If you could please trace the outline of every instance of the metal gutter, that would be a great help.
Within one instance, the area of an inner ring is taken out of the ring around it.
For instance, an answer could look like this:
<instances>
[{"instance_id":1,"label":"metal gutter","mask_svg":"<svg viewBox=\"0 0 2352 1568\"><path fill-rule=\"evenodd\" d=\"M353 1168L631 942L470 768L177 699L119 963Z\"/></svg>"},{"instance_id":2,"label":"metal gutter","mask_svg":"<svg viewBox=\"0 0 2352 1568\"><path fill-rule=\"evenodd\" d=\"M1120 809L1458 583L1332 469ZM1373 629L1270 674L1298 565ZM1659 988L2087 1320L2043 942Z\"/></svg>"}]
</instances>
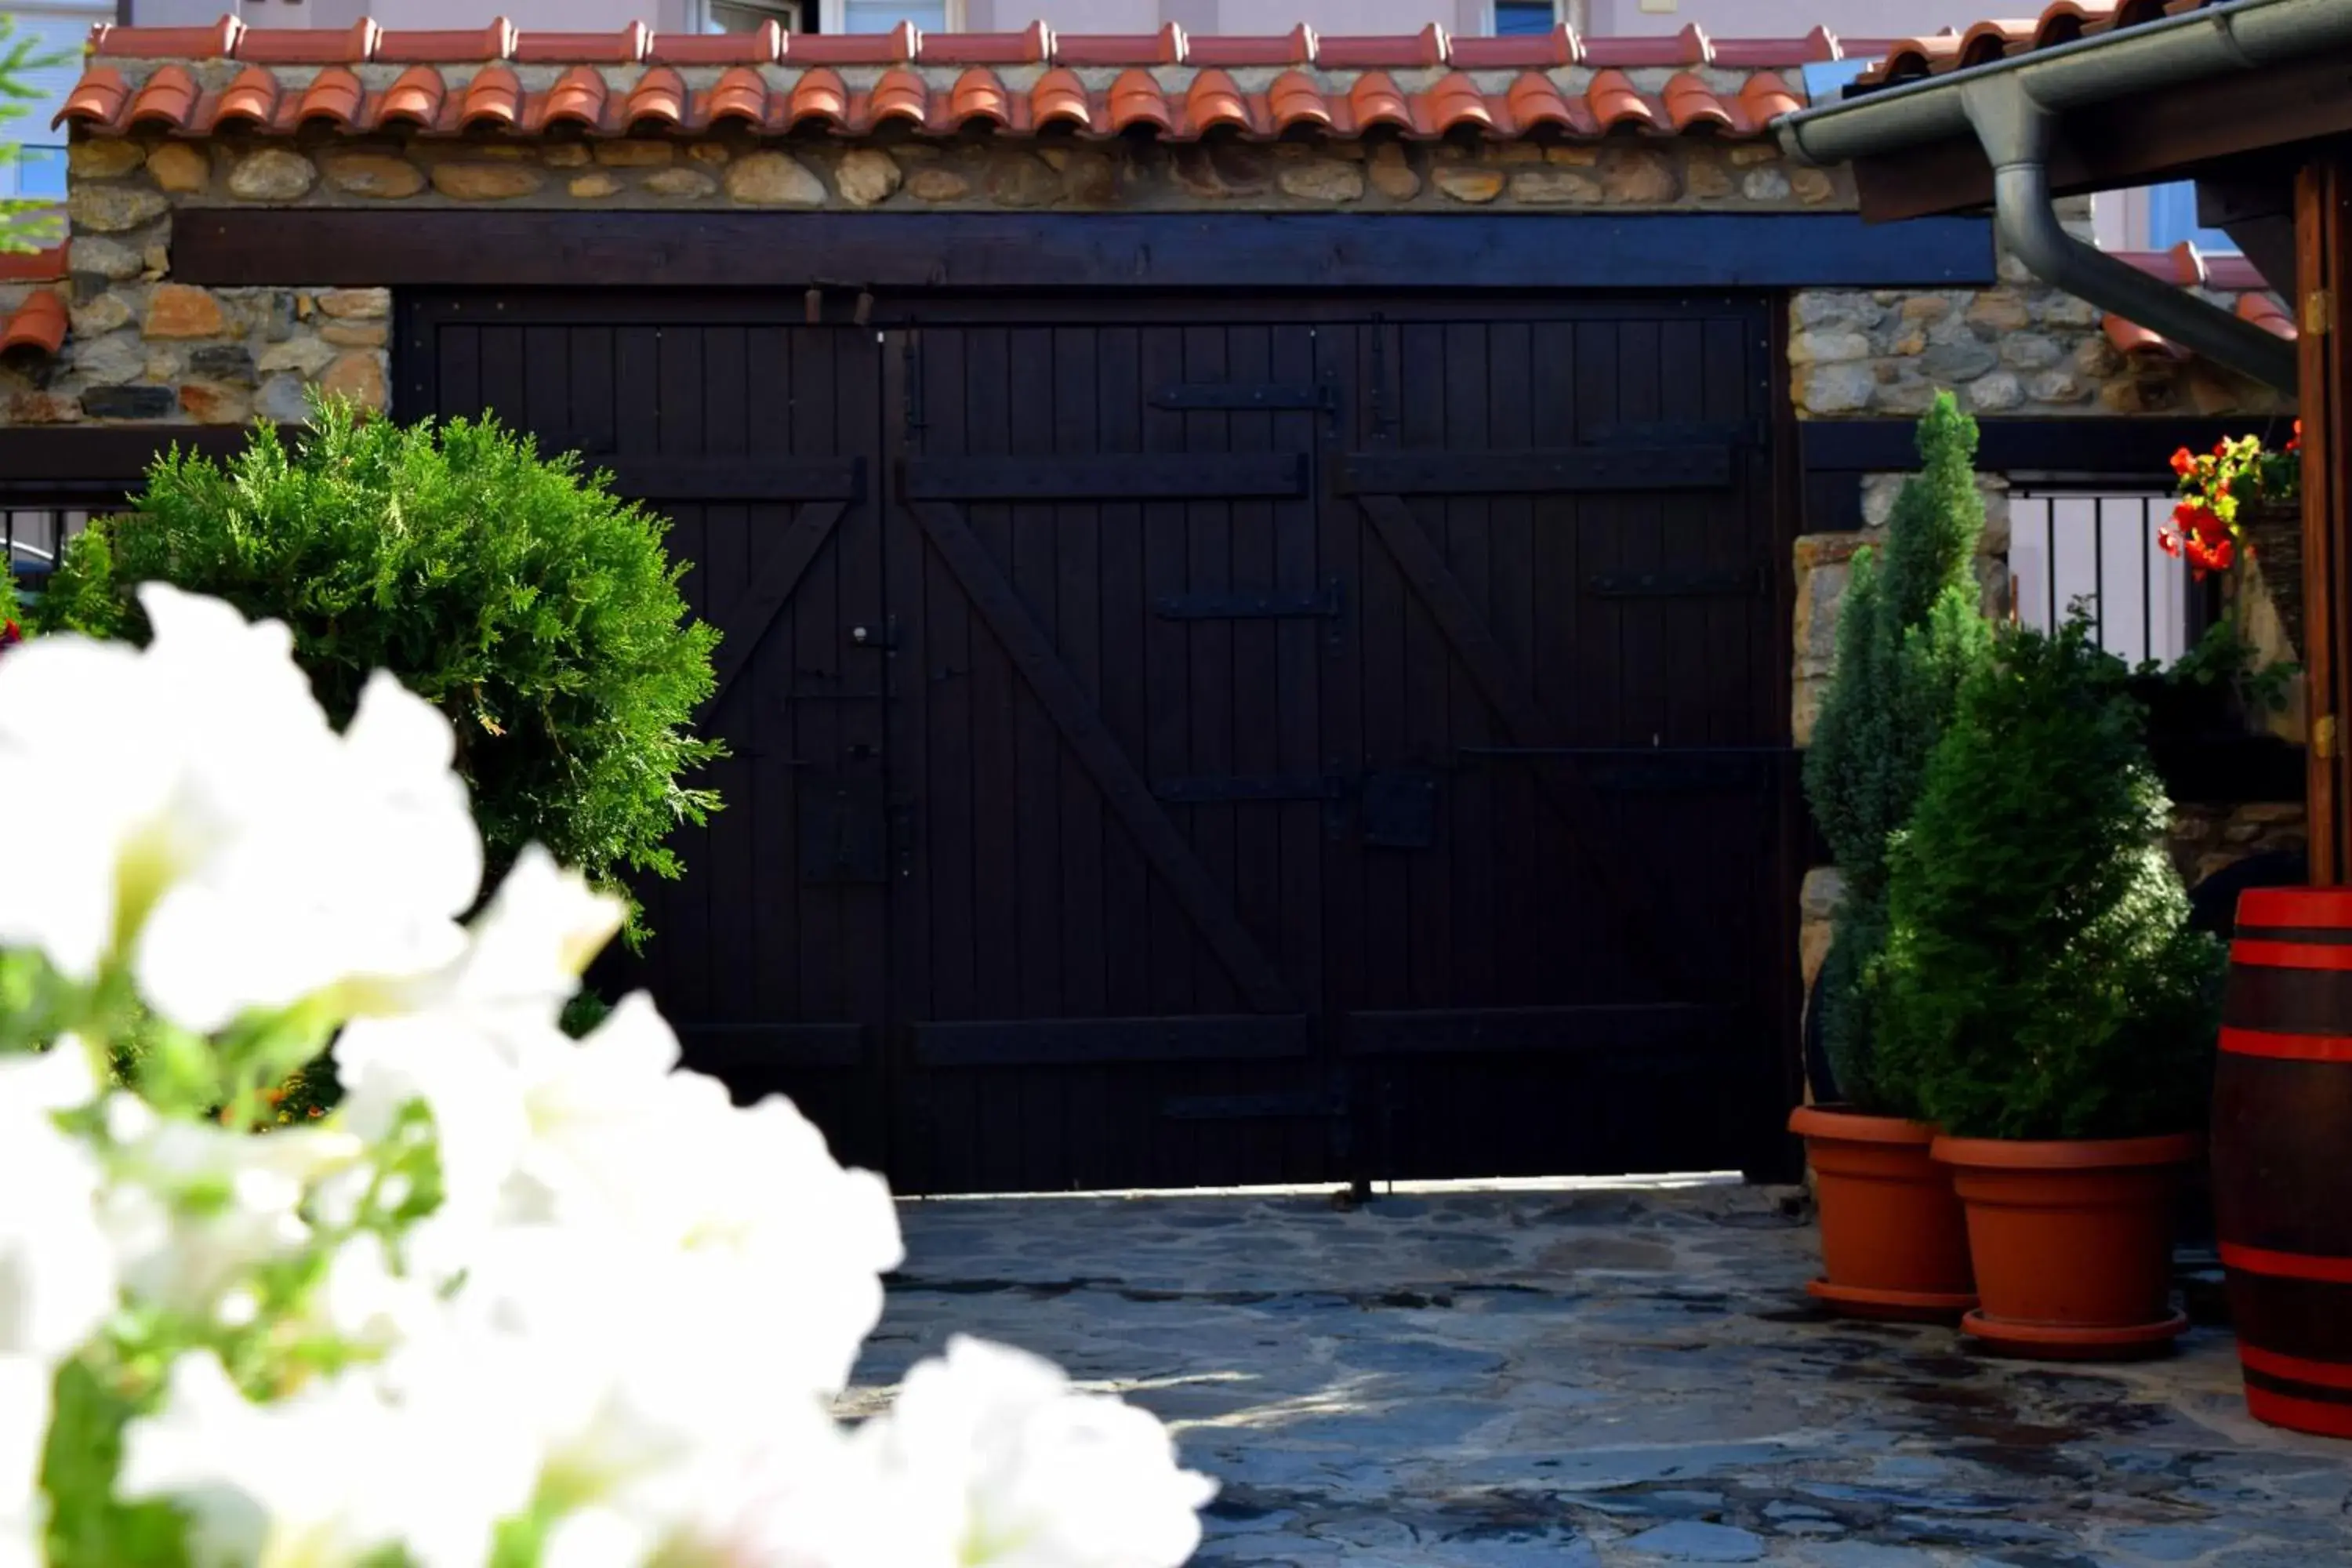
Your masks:
<instances>
[{"instance_id":1,"label":"metal gutter","mask_svg":"<svg viewBox=\"0 0 2352 1568\"><path fill-rule=\"evenodd\" d=\"M2181 15L1904 84L1784 117L1778 123L1779 142L1789 157L1818 167L1973 134L1994 168L1996 228L2009 250L2042 279L2284 391L2296 391L2296 352L2292 344L2186 291L2162 283L2066 233L2052 210L2046 162L2053 121L2062 113L2231 72L2256 69L2352 44L2352 5L2346 0L2234 0Z\"/></svg>"}]
</instances>

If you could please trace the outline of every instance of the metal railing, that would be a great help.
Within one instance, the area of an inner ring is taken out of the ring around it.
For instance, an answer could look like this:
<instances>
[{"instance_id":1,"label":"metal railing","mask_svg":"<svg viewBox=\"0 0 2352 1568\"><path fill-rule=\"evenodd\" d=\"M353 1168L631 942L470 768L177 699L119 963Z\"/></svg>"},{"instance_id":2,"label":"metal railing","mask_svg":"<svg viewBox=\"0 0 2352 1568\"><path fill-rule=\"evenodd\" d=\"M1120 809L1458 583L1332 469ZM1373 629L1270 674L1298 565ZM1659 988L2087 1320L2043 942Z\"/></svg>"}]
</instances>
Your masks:
<instances>
[{"instance_id":1,"label":"metal railing","mask_svg":"<svg viewBox=\"0 0 2352 1568\"><path fill-rule=\"evenodd\" d=\"M87 508L21 508L0 505L0 550L20 590L37 593L70 542L85 529L93 517L105 515L103 510L94 512Z\"/></svg>"},{"instance_id":2,"label":"metal railing","mask_svg":"<svg viewBox=\"0 0 2352 1568\"><path fill-rule=\"evenodd\" d=\"M2186 563L2162 552L2157 538L2175 502L2168 491L2063 486L2021 486L2011 489L2010 568L2013 609L2021 622L2047 631L2060 625L2078 600L2090 611L2101 647L2135 665L2149 658L2168 664L2191 648L2218 609L2218 578L2196 584Z\"/></svg>"}]
</instances>

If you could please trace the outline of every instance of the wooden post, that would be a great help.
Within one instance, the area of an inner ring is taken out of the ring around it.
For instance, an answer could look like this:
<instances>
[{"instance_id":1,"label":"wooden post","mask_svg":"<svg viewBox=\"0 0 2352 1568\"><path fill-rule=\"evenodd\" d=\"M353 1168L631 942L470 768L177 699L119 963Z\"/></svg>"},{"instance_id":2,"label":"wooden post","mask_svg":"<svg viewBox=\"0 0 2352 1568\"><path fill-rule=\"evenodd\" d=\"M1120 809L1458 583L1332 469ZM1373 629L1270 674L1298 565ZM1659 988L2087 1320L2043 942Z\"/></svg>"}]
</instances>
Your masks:
<instances>
[{"instance_id":1,"label":"wooden post","mask_svg":"<svg viewBox=\"0 0 2352 1568\"><path fill-rule=\"evenodd\" d=\"M2310 875L2313 885L2337 886L2352 879L2352 781L2346 769L2347 677L2352 663L2352 579L2346 569L2352 555L2352 533L2347 533L2347 504L2352 502L2352 363L2340 326L2352 265L2352 166L2339 151L2316 153L2297 174L2295 210L2297 268L2295 309L2299 328L2305 593L2304 659L2309 704L2307 787Z\"/></svg>"}]
</instances>

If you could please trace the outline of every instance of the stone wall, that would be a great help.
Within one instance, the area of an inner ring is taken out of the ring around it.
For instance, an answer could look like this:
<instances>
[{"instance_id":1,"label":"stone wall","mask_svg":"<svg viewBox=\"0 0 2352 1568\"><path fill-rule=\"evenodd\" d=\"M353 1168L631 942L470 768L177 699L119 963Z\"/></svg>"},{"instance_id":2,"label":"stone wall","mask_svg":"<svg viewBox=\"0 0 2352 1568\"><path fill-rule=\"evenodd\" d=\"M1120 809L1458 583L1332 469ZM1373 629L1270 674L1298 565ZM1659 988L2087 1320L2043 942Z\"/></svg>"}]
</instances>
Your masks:
<instances>
[{"instance_id":1,"label":"stone wall","mask_svg":"<svg viewBox=\"0 0 2352 1568\"><path fill-rule=\"evenodd\" d=\"M311 146L227 136L209 142L82 138L70 149L71 335L57 360L0 367L0 423L177 422L215 424L299 419L312 384L380 407L386 399L388 301L381 289L191 289L170 278L171 226L175 210L219 206L750 210L1470 212L1524 211L1533 217L1578 211L1805 211L1851 207L1849 178L1785 164L1771 144L1689 138L1675 142L1465 145L1328 141L1257 145L902 141L887 145L798 140L783 144L740 138L544 142L344 140ZM14 307L31 286L0 289L0 312Z\"/></svg>"},{"instance_id":2,"label":"stone wall","mask_svg":"<svg viewBox=\"0 0 2352 1568\"><path fill-rule=\"evenodd\" d=\"M1790 353L1800 415L1811 417L1916 417L1941 390L1951 390L1979 416L2128 416L2132 415L2266 416L2292 405L2283 395L2200 359L2119 352L2102 328L2102 313L2078 299L2040 284L2014 258L2001 257L1999 283L1983 290L1899 291L1803 290L1791 298ZM2062 208L2079 235L2090 236L2087 197ZM2197 289L2201 298L2230 307L2237 294Z\"/></svg>"},{"instance_id":3,"label":"stone wall","mask_svg":"<svg viewBox=\"0 0 2352 1568\"><path fill-rule=\"evenodd\" d=\"M2184 880L2192 888L2209 877L2254 855L2278 851L2304 851L2307 846L2307 818L2303 802L2227 805L2177 804L2167 841Z\"/></svg>"}]
</instances>

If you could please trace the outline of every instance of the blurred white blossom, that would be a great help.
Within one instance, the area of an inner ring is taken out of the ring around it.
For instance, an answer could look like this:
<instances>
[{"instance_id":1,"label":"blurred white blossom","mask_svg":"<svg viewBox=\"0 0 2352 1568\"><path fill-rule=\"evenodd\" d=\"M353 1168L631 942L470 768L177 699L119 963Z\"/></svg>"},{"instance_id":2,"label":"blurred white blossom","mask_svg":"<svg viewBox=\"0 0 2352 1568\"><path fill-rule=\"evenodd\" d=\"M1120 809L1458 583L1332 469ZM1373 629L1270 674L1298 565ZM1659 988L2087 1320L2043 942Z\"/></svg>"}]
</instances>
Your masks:
<instances>
[{"instance_id":1,"label":"blurred white blossom","mask_svg":"<svg viewBox=\"0 0 2352 1568\"><path fill-rule=\"evenodd\" d=\"M130 979L146 1005L207 1042L230 1084L331 1032L343 1102L322 1121L258 1132L131 1086L103 1094L96 1073L121 1013L80 991L93 1033L1 1064L0 1568L38 1568L50 1501L102 1502L76 1491L43 1497L42 1454L60 1363L83 1357L100 1384L142 1356L162 1384L153 1410L124 1425L117 1500L169 1499L199 1568L359 1568L394 1550L419 1568L482 1568L503 1529L536 1531L542 1568L1175 1568L1193 1552L1210 1482L1181 1468L1160 1423L1024 1353L961 1338L910 1375L891 1413L851 1432L831 1415L904 1249L886 1184L835 1161L818 1130L781 1097L738 1108L719 1081L680 1069L677 1039L646 996L630 996L578 1043L556 1021L622 909L533 847L467 930L482 864L444 719L379 674L340 735L319 710L281 626L168 588L141 590L156 637L143 652L68 637L37 639L0 661L0 793L56 805L0 885L0 949L36 950L70 986Z\"/></svg>"}]
</instances>

